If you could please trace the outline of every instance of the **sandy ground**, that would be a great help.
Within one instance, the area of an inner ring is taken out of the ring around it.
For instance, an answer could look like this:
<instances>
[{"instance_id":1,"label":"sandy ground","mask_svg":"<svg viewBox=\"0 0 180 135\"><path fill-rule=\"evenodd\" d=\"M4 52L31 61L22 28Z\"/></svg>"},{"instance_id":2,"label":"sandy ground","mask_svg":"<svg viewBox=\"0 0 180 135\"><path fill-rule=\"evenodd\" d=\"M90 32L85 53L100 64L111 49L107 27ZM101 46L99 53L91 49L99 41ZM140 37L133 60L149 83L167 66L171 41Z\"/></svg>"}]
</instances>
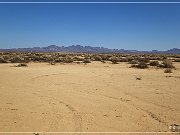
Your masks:
<instances>
[{"instance_id":1,"label":"sandy ground","mask_svg":"<svg viewBox=\"0 0 180 135\"><path fill-rule=\"evenodd\" d=\"M164 73L162 69L156 69L152 68L148 69L139 69L129 68L130 65L124 63L118 64L113 64L94 62L88 65L78 64L60 64L53 66L46 63L32 63L28 64L28 67L12 67L16 64L0 64L0 132L16 132L23 131L27 132L42 131L70 131L93 132L150 132L169 131L169 125L175 123L180 125L180 63L174 65L178 68L171 74ZM141 77L141 80L137 80L136 77Z\"/></svg>"}]
</instances>

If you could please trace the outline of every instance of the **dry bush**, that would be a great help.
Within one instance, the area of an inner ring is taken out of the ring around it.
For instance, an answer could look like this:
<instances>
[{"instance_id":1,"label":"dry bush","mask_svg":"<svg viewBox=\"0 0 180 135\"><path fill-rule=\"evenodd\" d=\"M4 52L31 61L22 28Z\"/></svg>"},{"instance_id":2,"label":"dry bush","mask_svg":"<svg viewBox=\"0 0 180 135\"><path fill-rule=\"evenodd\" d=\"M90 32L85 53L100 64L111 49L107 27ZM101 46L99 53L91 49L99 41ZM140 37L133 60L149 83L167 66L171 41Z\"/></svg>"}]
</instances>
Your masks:
<instances>
[{"instance_id":1,"label":"dry bush","mask_svg":"<svg viewBox=\"0 0 180 135\"><path fill-rule=\"evenodd\" d=\"M7 63L7 61L2 57L0 57L0 63Z\"/></svg>"},{"instance_id":2,"label":"dry bush","mask_svg":"<svg viewBox=\"0 0 180 135\"><path fill-rule=\"evenodd\" d=\"M102 60L101 56L97 55L93 57L95 61L101 61Z\"/></svg>"},{"instance_id":3,"label":"dry bush","mask_svg":"<svg viewBox=\"0 0 180 135\"><path fill-rule=\"evenodd\" d=\"M104 54L101 56L102 60L108 61L110 57L113 57L110 55Z\"/></svg>"},{"instance_id":4,"label":"dry bush","mask_svg":"<svg viewBox=\"0 0 180 135\"><path fill-rule=\"evenodd\" d=\"M165 68L175 68L172 62L168 60L163 60L162 65L161 63L160 67Z\"/></svg>"},{"instance_id":5,"label":"dry bush","mask_svg":"<svg viewBox=\"0 0 180 135\"><path fill-rule=\"evenodd\" d=\"M164 70L164 73L172 73L172 69L170 68L168 68Z\"/></svg>"},{"instance_id":6,"label":"dry bush","mask_svg":"<svg viewBox=\"0 0 180 135\"><path fill-rule=\"evenodd\" d=\"M149 58L138 58L136 59L140 62L148 63L150 61Z\"/></svg>"},{"instance_id":7,"label":"dry bush","mask_svg":"<svg viewBox=\"0 0 180 135\"><path fill-rule=\"evenodd\" d=\"M112 63L113 64L118 64L119 60L117 57L111 57L110 60Z\"/></svg>"},{"instance_id":8,"label":"dry bush","mask_svg":"<svg viewBox=\"0 0 180 135\"><path fill-rule=\"evenodd\" d=\"M72 63L74 61L72 57L68 55L63 59L64 64L65 63Z\"/></svg>"},{"instance_id":9,"label":"dry bush","mask_svg":"<svg viewBox=\"0 0 180 135\"><path fill-rule=\"evenodd\" d=\"M123 58L119 59L119 62L128 62L129 61L128 58Z\"/></svg>"},{"instance_id":10,"label":"dry bush","mask_svg":"<svg viewBox=\"0 0 180 135\"><path fill-rule=\"evenodd\" d=\"M180 59L174 59L174 62L180 62Z\"/></svg>"},{"instance_id":11,"label":"dry bush","mask_svg":"<svg viewBox=\"0 0 180 135\"><path fill-rule=\"evenodd\" d=\"M143 62L140 62L140 63L136 65L132 65L131 67L140 68L140 69L144 69L148 68L148 67L147 63Z\"/></svg>"},{"instance_id":12,"label":"dry bush","mask_svg":"<svg viewBox=\"0 0 180 135\"><path fill-rule=\"evenodd\" d=\"M85 58L83 61L83 63L91 63L91 60L89 58Z\"/></svg>"},{"instance_id":13,"label":"dry bush","mask_svg":"<svg viewBox=\"0 0 180 135\"><path fill-rule=\"evenodd\" d=\"M24 58L23 58L19 56L17 56L10 58L10 60L9 61L13 63L24 63L25 62Z\"/></svg>"},{"instance_id":14,"label":"dry bush","mask_svg":"<svg viewBox=\"0 0 180 135\"><path fill-rule=\"evenodd\" d=\"M150 66L159 66L159 62L157 61L151 61L150 64Z\"/></svg>"},{"instance_id":15,"label":"dry bush","mask_svg":"<svg viewBox=\"0 0 180 135\"><path fill-rule=\"evenodd\" d=\"M76 56L72 58L74 59L72 60L77 61L83 61L85 59L81 56Z\"/></svg>"},{"instance_id":16,"label":"dry bush","mask_svg":"<svg viewBox=\"0 0 180 135\"><path fill-rule=\"evenodd\" d=\"M128 63L130 64L139 64L139 61L135 60L133 60Z\"/></svg>"}]
</instances>

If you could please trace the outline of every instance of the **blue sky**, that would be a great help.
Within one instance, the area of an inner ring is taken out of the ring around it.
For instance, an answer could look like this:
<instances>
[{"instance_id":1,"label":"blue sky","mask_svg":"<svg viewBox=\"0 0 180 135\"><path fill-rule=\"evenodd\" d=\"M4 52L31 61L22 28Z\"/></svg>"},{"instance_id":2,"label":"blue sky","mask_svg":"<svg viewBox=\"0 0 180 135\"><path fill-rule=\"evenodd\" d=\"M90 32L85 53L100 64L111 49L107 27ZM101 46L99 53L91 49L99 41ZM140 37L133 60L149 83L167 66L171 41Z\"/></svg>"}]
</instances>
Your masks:
<instances>
[{"instance_id":1,"label":"blue sky","mask_svg":"<svg viewBox=\"0 0 180 135\"><path fill-rule=\"evenodd\" d=\"M25 47L46 46L54 44L60 46L74 45L79 44L85 46L98 46L121 49L152 50L152 49L165 50L172 48L180 48L180 4L0 4L0 48L12 48Z\"/></svg>"}]
</instances>

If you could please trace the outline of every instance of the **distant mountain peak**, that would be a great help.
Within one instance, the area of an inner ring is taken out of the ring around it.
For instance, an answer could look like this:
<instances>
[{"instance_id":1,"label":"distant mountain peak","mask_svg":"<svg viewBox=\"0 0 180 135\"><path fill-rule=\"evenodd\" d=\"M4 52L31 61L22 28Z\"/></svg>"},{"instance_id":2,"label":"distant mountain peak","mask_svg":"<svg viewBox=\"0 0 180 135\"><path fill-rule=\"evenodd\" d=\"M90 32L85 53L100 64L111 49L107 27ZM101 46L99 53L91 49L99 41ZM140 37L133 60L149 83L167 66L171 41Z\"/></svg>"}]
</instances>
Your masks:
<instances>
[{"instance_id":1,"label":"distant mountain peak","mask_svg":"<svg viewBox=\"0 0 180 135\"><path fill-rule=\"evenodd\" d=\"M73 45L65 47L65 46L50 45L46 47L41 47L25 48L9 49L0 49L0 51L4 51L21 52L60 52L83 53L115 53L138 54L144 54L148 53L159 54L180 54L180 49L176 48L171 49L166 51L157 51L159 50L145 51L130 50L118 49L110 49L102 47L83 46L79 45Z\"/></svg>"}]
</instances>

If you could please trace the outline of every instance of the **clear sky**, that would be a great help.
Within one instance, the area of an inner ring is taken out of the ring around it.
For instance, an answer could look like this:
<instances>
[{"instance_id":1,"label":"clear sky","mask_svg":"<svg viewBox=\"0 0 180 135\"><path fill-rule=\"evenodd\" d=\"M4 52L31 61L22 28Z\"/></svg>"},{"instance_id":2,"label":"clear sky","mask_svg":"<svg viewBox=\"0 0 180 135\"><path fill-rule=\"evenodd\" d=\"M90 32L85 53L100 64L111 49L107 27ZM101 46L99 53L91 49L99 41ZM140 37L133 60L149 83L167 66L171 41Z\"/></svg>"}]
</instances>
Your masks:
<instances>
[{"instance_id":1,"label":"clear sky","mask_svg":"<svg viewBox=\"0 0 180 135\"><path fill-rule=\"evenodd\" d=\"M54 44L60 46L66 46L79 44L85 46L98 46L110 48L120 49L153 50L151 49L164 50L172 48L180 48L180 3L178 4L0 4L0 48L36 47L41 47Z\"/></svg>"}]
</instances>

